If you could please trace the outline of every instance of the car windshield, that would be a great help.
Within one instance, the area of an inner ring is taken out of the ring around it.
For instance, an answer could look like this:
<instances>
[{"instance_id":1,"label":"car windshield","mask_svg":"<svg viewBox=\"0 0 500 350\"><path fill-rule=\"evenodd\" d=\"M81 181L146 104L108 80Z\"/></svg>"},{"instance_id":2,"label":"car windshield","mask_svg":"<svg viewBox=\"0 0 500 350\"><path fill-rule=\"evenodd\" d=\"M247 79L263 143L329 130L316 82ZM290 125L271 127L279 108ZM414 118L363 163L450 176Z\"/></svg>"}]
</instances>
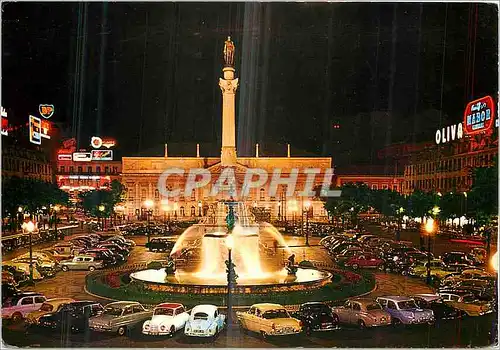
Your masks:
<instances>
[{"instance_id":1,"label":"car windshield","mask_svg":"<svg viewBox=\"0 0 500 350\"><path fill-rule=\"evenodd\" d=\"M46 303L45 303L40 307L40 311L42 311L49 312L53 310L53 305Z\"/></svg>"},{"instance_id":2,"label":"car windshield","mask_svg":"<svg viewBox=\"0 0 500 350\"><path fill-rule=\"evenodd\" d=\"M399 309L403 310L407 309L418 308L413 300L408 300L406 301L402 301L398 303Z\"/></svg>"},{"instance_id":3,"label":"car windshield","mask_svg":"<svg viewBox=\"0 0 500 350\"><path fill-rule=\"evenodd\" d=\"M173 316L173 309L169 308L156 308L154 311L154 315L160 315Z\"/></svg>"},{"instance_id":4,"label":"car windshield","mask_svg":"<svg viewBox=\"0 0 500 350\"><path fill-rule=\"evenodd\" d=\"M288 318L289 316L286 310L284 309L276 309L278 310L273 310L265 312L262 317L266 319L267 319Z\"/></svg>"},{"instance_id":5,"label":"car windshield","mask_svg":"<svg viewBox=\"0 0 500 350\"><path fill-rule=\"evenodd\" d=\"M194 320L208 320L208 314L202 312L198 312L194 314Z\"/></svg>"},{"instance_id":6,"label":"car windshield","mask_svg":"<svg viewBox=\"0 0 500 350\"><path fill-rule=\"evenodd\" d=\"M120 316L122 313L122 309L113 307L106 307L104 310L103 314L115 316Z\"/></svg>"},{"instance_id":7,"label":"car windshield","mask_svg":"<svg viewBox=\"0 0 500 350\"><path fill-rule=\"evenodd\" d=\"M366 308L368 311L371 310L378 310L382 309L380 305L375 303L371 303L373 304L368 304L366 307Z\"/></svg>"}]
</instances>

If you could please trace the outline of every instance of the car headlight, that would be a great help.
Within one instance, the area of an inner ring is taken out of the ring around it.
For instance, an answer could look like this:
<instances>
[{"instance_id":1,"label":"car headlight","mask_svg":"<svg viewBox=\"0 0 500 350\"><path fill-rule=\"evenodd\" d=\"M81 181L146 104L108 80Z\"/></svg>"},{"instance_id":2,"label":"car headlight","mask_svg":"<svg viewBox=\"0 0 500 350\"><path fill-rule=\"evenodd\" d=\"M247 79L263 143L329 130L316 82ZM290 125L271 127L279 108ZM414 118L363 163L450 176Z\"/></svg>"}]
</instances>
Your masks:
<instances>
[{"instance_id":1,"label":"car headlight","mask_svg":"<svg viewBox=\"0 0 500 350\"><path fill-rule=\"evenodd\" d=\"M413 319L414 318L414 314L413 313L409 313L408 315L407 313L407 317L410 319Z\"/></svg>"},{"instance_id":2,"label":"car headlight","mask_svg":"<svg viewBox=\"0 0 500 350\"><path fill-rule=\"evenodd\" d=\"M165 325L161 325L160 327L160 331L164 332L165 331L167 327Z\"/></svg>"},{"instance_id":3,"label":"car headlight","mask_svg":"<svg viewBox=\"0 0 500 350\"><path fill-rule=\"evenodd\" d=\"M143 325L143 329L147 331L148 330L150 329L150 324L149 322L145 322Z\"/></svg>"}]
</instances>

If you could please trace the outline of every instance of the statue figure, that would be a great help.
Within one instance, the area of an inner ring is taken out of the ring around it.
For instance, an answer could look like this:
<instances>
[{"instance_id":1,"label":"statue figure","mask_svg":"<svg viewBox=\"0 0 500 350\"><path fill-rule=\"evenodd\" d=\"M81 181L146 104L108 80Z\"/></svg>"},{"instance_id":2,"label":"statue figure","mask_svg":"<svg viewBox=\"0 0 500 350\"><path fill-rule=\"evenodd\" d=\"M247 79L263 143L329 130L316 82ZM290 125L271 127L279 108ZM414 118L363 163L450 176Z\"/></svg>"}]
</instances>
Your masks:
<instances>
[{"instance_id":1,"label":"statue figure","mask_svg":"<svg viewBox=\"0 0 500 350\"><path fill-rule=\"evenodd\" d=\"M224 49L223 54L224 52L224 56L225 66L232 67L234 67L234 52L235 48L234 44L231 40L230 36L229 35L227 39L225 42Z\"/></svg>"},{"instance_id":2,"label":"statue figure","mask_svg":"<svg viewBox=\"0 0 500 350\"><path fill-rule=\"evenodd\" d=\"M288 271L288 275L295 275L298 269L298 268L295 264L295 256L293 253L288 259L288 264L287 262L286 270Z\"/></svg>"},{"instance_id":3,"label":"statue figure","mask_svg":"<svg viewBox=\"0 0 500 350\"><path fill-rule=\"evenodd\" d=\"M176 268L174 260L170 258L167 258L167 263L165 269L165 271L167 275L174 274L176 270Z\"/></svg>"}]
</instances>

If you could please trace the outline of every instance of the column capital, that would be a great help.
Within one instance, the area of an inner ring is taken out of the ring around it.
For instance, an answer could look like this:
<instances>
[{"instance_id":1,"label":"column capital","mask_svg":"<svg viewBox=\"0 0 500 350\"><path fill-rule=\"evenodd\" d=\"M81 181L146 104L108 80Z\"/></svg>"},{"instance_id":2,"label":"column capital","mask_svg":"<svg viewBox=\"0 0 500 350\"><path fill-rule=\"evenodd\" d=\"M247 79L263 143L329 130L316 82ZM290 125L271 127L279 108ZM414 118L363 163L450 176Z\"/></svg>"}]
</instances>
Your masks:
<instances>
[{"instance_id":1,"label":"column capital","mask_svg":"<svg viewBox=\"0 0 500 350\"><path fill-rule=\"evenodd\" d=\"M238 87L238 78L230 80L228 80L220 78L219 83L219 85L221 89L223 94L227 93L230 94L235 94L236 91Z\"/></svg>"}]
</instances>

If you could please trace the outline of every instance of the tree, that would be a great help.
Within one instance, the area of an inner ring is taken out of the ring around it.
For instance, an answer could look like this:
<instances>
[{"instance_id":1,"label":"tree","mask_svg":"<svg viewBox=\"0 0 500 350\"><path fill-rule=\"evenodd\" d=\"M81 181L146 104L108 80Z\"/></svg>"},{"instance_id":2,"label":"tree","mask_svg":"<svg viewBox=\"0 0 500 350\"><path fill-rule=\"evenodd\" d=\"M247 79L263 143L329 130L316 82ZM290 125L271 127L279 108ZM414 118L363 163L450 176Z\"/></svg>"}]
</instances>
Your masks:
<instances>
[{"instance_id":1,"label":"tree","mask_svg":"<svg viewBox=\"0 0 500 350\"><path fill-rule=\"evenodd\" d=\"M493 216L498 214L498 173L497 162L498 158L496 156L493 167L487 167L475 168L473 176L473 185L468 196L468 215L474 217L477 227L489 225Z\"/></svg>"},{"instance_id":2,"label":"tree","mask_svg":"<svg viewBox=\"0 0 500 350\"><path fill-rule=\"evenodd\" d=\"M464 198L462 194L454 192L450 193L447 193L443 195L439 202L439 206L441 210L439 214L440 219L444 220L449 219L453 219L458 218L465 214L464 208L462 204L463 198Z\"/></svg>"},{"instance_id":3,"label":"tree","mask_svg":"<svg viewBox=\"0 0 500 350\"><path fill-rule=\"evenodd\" d=\"M339 216L343 219L348 216L356 227L359 213L366 212L370 208L372 200L371 191L367 185L363 183L347 183L340 187L341 193L341 197L328 198L324 205L329 214L333 216Z\"/></svg>"},{"instance_id":4,"label":"tree","mask_svg":"<svg viewBox=\"0 0 500 350\"><path fill-rule=\"evenodd\" d=\"M436 203L436 195L418 190L416 190L408 197L407 204L407 212L411 217L415 218L419 218L423 219L423 217L427 216L429 212L433 207Z\"/></svg>"}]
</instances>

